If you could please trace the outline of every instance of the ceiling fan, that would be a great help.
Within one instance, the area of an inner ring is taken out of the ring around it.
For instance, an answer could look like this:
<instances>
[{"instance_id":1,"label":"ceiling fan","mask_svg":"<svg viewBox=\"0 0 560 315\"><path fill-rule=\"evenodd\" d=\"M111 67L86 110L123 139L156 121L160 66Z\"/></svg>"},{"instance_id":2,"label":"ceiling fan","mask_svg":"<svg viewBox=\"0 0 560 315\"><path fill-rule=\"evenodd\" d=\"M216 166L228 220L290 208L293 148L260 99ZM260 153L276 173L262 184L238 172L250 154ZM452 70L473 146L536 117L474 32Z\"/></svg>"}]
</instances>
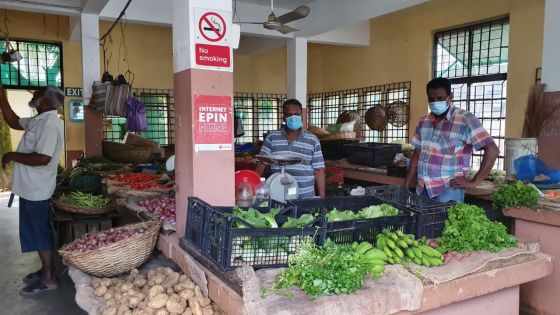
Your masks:
<instances>
[{"instance_id":1,"label":"ceiling fan","mask_svg":"<svg viewBox=\"0 0 560 315\"><path fill-rule=\"evenodd\" d=\"M274 12L273 0L271 0L271 12L265 22L235 22L241 24L258 24L263 25L264 28L271 30L278 31L284 34L287 34L298 30L289 26L284 24L304 18L309 14L310 8L306 6L300 6L292 11L277 17Z\"/></svg>"}]
</instances>

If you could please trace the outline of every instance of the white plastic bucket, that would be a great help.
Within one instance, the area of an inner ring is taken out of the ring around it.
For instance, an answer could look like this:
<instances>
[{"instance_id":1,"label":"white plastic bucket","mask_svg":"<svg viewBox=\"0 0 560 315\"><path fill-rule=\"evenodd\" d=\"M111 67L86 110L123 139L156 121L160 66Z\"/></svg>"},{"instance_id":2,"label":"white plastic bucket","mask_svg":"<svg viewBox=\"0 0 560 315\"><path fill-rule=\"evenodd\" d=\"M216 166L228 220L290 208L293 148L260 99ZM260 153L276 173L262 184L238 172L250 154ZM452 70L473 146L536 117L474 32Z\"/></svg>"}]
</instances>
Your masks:
<instances>
[{"instance_id":1,"label":"white plastic bucket","mask_svg":"<svg viewBox=\"0 0 560 315\"><path fill-rule=\"evenodd\" d=\"M505 140L505 170L508 175L515 175L514 160L525 155L537 154L537 138L509 138Z\"/></svg>"}]
</instances>

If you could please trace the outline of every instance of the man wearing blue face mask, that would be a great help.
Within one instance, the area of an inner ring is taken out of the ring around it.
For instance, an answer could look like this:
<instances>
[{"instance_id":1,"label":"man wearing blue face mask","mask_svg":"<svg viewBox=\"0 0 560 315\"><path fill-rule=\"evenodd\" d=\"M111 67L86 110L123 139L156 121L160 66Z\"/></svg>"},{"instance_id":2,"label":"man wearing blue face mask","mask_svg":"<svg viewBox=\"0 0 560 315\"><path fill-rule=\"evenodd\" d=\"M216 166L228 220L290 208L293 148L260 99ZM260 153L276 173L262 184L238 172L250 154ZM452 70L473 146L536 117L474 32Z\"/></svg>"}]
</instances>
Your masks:
<instances>
[{"instance_id":1,"label":"man wearing blue face mask","mask_svg":"<svg viewBox=\"0 0 560 315\"><path fill-rule=\"evenodd\" d=\"M453 201L464 201L465 189L477 186L490 172L499 153L499 149L492 138L482 125L479 119L471 113L452 105L451 82L446 78L435 78L428 83L426 89L430 110L429 114L421 118L412 141L415 151L411 159L409 172L404 184L411 189L416 178L416 193L425 195L442 202ZM473 148L478 151L483 149L484 153L479 170L471 180L465 179L470 167L471 157Z\"/></svg>"},{"instance_id":2,"label":"man wearing blue face mask","mask_svg":"<svg viewBox=\"0 0 560 315\"><path fill-rule=\"evenodd\" d=\"M310 198L315 196L315 185L320 198L325 196L325 177L324 170L325 166L320 144L316 136L303 128L302 115L302 105L297 99L288 99L283 104L283 119L285 124L281 129L271 132L266 138L260 152L261 155L271 155L292 156L301 157L303 160L301 164L291 165L285 167L285 171L294 177L298 184L299 192L299 198ZM256 170L261 175L265 168L263 164L259 163ZM272 165L271 169L273 173L280 171L280 167Z\"/></svg>"}]
</instances>

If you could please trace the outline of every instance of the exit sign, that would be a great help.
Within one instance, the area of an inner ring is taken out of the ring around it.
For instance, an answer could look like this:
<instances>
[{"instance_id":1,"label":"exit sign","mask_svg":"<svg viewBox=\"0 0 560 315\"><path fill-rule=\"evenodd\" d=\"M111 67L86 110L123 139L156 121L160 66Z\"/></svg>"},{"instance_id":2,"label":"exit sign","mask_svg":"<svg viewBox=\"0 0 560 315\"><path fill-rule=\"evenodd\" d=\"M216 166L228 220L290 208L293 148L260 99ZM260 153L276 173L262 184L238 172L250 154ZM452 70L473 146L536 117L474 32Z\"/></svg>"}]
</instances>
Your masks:
<instances>
[{"instance_id":1,"label":"exit sign","mask_svg":"<svg viewBox=\"0 0 560 315\"><path fill-rule=\"evenodd\" d=\"M82 89L83 88L77 87L65 87L65 94L66 96L77 97L81 97L83 96Z\"/></svg>"}]
</instances>

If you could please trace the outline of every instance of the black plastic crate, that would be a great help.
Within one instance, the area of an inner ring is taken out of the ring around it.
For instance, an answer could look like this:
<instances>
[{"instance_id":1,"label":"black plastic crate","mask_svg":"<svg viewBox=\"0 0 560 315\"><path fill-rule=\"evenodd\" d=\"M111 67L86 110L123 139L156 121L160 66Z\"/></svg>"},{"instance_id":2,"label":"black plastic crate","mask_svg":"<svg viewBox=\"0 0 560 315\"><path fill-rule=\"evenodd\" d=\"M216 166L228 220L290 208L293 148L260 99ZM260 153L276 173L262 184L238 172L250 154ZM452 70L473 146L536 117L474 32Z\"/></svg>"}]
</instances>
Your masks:
<instances>
[{"instance_id":1,"label":"black plastic crate","mask_svg":"<svg viewBox=\"0 0 560 315\"><path fill-rule=\"evenodd\" d=\"M407 167L405 166L398 166L391 163L389 163L387 167L387 176L397 177L402 178L406 178L407 174Z\"/></svg>"},{"instance_id":2,"label":"black plastic crate","mask_svg":"<svg viewBox=\"0 0 560 315\"><path fill-rule=\"evenodd\" d=\"M231 215L233 207L214 207L195 197L190 197L188 202L187 225L185 239L195 246L198 251L223 270L230 270L247 263L256 268L272 268L288 266L288 256L294 253L301 242L312 240L316 245L322 245L325 239L326 223L324 217L319 217L314 220L310 227L286 229L278 228L236 228L234 222L240 222L250 227L250 224ZM289 217L295 217L295 210L291 207L286 207L275 217L280 227ZM196 226L190 225L189 221L196 222L203 221L202 228L195 230ZM255 208L263 213L269 212L271 208ZM247 251L248 246L253 246L259 249L254 251ZM194 219L193 216L200 216Z\"/></svg>"},{"instance_id":3,"label":"black plastic crate","mask_svg":"<svg viewBox=\"0 0 560 315\"><path fill-rule=\"evenodd\" d=\"M404 207L411 210L417 214L415 236L418 238L425 236L429 238L436 238L441 236L443 232L448 214L447 212L448 208L454 205L454 202L450 202L442 203L409 191L408 189L402 186L397 186L387 185L385 186L375 186L366 188L366 193L379 198L385 202L390 203L398 207Z\"/></svg>"},{"instance_id":4,"label":"black plastic crate","mask_svg":"<svg viewBox=\"0 0 560 315\"><path fill-rule=\"evenodd\" d=\"M361 219L331 222L327 222L327 228L326 237L339 244L349 244L353 242L357 242L366 241L370 242L374 241L376 235L386 228L394 230L400 229L405 233L415 233L415 218L412 212L407 209L396 207L399 211L400 215L367 219ZM377 205L385 203L378 198L371 196L347 196L343 197L331 197L320 199L307 199L289 200L288 205L293 205L297 216L307 213L317 215L323 216L329 211L335 208L340 211L350 210L355 213L364 208L373 205Z\"/></svg>"},{"instance_id":5,"label":"black plastic crate","mask_svg":"<svg viewBox=\"0 0 560 315\"><path fill-rule=\"evenodd\" d=\"M347 139L340 139L338 140L320 140L321 148L324 159L329 160L337 160L348 157L347 156L344 146L346 144L356 144L360 141L356 139L351 140Z\"/></svg>"},{"instance_id":6,"label":"black plastic crate","mask_svg":"<svg viewBox=\"0 0 560 315\"><path fill-rule=\"evenodd\" d=\"M359 143L357 144L345 144L344 146L348 161L353 164L366 165L370 167L380 167L389 165L394 159L396 154L401 152L401 144L373 143Z\"/></svg>"}]
</instances>

